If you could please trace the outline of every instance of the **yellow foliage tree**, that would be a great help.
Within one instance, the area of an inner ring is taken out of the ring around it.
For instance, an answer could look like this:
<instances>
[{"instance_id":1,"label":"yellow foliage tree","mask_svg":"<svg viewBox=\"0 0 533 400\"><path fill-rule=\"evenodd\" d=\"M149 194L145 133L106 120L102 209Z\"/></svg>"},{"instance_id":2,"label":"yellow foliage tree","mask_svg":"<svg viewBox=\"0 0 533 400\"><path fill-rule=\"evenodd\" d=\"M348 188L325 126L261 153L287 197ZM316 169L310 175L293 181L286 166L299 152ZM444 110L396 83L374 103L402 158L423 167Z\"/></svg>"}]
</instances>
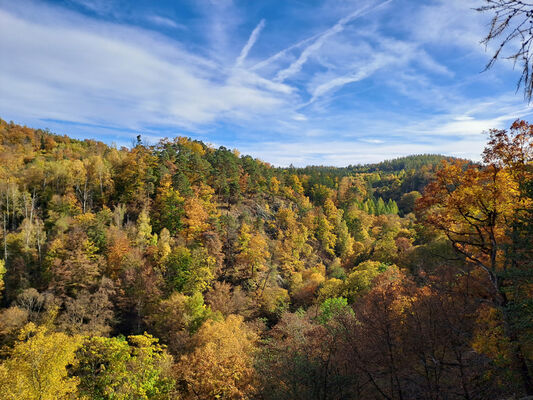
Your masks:
<instances>
[{"instance_id":1,"label":"yellow foliage tree","mask_svg":"<svg viewBox=\"0 0 533 400\"><path fill-rule=\"evenodd\" d=\"M33 323L29 323L22 331L19 338L12 351L9 358L0 365L0 395L1 399L26 400L55 400L72 398L77 389L78 379L68 376L67 366L75 362L75 352L80 345L80 338L72 337L62 333L50 333L45 326L36 327Z\"/></svg>"},{"instance_id":2,"label":"yellow foliage tree","mask_svg":"<svg viewBox=\"0 0 533 400\"><path fill-rule=\"evenodd\" d=\"M186 200L184 209L185 211L185 216L184 220L186 228L185 229L185 234L188 241L193 241L198 239L199 235L205 231L209 228L208 220L209 216L204 208L201 200L197 197L191 197Z\"/></svg>"},{"instance_id":3,"label":"yellow foliage tree","mask_svg":"<svg viewBox=\"0 0 533 400\"><path fill-rule=\"evenodd\" d=\"M273 178L270 178L270 189L273 194L278 194L280 185L280 181L275 177L271 177Z\"/></svg>"},{"instance_id":4,"label":"yellow foliage tree","mask_svg":"<svg viewBox=\"0 0 533 400\"><path fill-rule=\"evenodd\" d=\"M318 216L317 219L316 236L321 244L323 249L329 256L334 257L334 249L337 239L336 235L333 233L334 227L329 221L324 214Z\"/></svg>"},{"instance_id":5,"label":"yellow foliage tree","mask_svg":"<svg viewBox=\"0 0 533 400\"><path fill-rule=\"evenodd\" d=\"M178 380L184 381L185 399L203 399L207 400L219 398L230 399L249 399L255 392L255 378L253 364L253 358L257 337L255 333L245 326L241 316L231 315L224 321L207 321L196 334L194 339L196 346L195 350L191 353L182 357L177 366Z\"/></svg>"},{"instance_id":6,"label":"yellow foliage tree","mask_svg":"<svg viewBox=\"0 0 533 400\"><path fill-rule=\"evenodd\" d=\"M239 252L237 259L240 264L246 266L250 269L250 277L254 279L255 272L263 269L267 259L270 255L268 251L268 245L266 240L262 234L258 232L252 232L249 224L243 223L238 240L239 242Z\"/></svg>"}]
</instances>

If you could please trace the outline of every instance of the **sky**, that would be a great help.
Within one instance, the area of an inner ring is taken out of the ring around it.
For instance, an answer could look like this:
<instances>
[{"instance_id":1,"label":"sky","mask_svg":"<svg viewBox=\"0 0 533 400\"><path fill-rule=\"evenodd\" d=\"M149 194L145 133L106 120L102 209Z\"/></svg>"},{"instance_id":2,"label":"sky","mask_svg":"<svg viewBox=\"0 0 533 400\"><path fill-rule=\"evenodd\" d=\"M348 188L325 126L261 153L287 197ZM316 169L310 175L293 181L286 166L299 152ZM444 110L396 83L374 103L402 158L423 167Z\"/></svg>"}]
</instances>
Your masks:
<instances>
[{"instance_id":1,"label":"sky","mask_svg":"<svg viewBox=\"0 0 533 400\"><path fill-rule=\"evenodd\" d=\"M186 136L217 146L233 148L278 166L330 165L339 166L361 164L413 154L436 153L478 160L487 138L483 133L492 128L505 129L517 118L529 119L533 111L515 87L521 72L506 60L484 72L492 51L479 43L487 31L490 17L473 10L482 0L142 0L66 0L48 1L0 0L0 115L2 119L82 139L90 138L121 146L130 146L138 133L150 145L165 137Z\"/></svg>"}]
</instances>

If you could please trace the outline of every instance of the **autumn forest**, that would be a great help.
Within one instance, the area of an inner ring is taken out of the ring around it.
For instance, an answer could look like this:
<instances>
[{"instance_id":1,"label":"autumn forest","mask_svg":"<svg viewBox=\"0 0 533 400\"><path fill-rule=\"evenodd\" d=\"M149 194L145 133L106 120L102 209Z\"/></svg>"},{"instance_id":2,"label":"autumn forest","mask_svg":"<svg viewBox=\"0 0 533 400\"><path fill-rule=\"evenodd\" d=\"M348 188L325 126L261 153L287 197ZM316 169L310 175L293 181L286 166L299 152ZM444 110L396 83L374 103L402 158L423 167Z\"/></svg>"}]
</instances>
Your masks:
<instances>
[{"instance_id":1,"label":"autumn forest","mask_svg":"<svg viewBox=\"0 0 533 400\"><path fill-rule=\"evenodd\" d=\"M482 164L434 155L417 155L374 164L344 167L277 168L239 152L182 137L163 140L153 146L145 144L141 135L131 148L116 148L94 140L78 140L0 120L0 289L0 395L1 399L412 399L507 399L532 394L533 352L533 125L518 120L507 130L489 131Z\"/></svg>"}]
</instances>

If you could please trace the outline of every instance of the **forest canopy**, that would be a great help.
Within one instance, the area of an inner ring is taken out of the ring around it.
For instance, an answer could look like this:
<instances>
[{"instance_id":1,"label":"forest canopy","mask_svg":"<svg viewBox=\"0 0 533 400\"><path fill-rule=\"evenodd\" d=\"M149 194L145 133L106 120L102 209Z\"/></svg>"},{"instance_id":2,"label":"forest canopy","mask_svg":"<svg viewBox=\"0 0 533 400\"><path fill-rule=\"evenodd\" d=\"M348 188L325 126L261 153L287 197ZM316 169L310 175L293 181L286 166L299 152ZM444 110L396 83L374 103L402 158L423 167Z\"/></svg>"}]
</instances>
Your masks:
<instances>
[{"instance_id":1,"label":"forest canopy","mask_svg":"<svg viewBox=\"0 0 533 400\"><path fill-rule=\"evenodd\" d=\"M434 155L415 155L375 164L334 167L278 168L225 147L216 148L191 138L177 137L148 146L140 138L132 148L118 148L93 140L78 140L0 120L0 398L11 399L476 399L514 398L533 394L533 125L518 120L507 130L490 130L482 163Z\"/></svg>"}]
</instances>

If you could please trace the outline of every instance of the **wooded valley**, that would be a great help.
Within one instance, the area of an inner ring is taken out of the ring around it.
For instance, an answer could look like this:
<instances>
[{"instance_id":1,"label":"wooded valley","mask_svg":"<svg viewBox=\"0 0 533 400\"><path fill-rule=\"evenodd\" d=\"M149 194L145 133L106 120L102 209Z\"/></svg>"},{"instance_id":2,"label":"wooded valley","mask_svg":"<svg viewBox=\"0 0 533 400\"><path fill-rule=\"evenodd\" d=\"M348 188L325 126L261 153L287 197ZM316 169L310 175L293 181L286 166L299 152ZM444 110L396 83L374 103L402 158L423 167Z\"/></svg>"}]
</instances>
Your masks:
<instances>
[{"instance_id":1,"label":"wooded valley","mask_svg":"<svg viewBox=\"0 0 533 400\"><path fill-rule=\"evenodd\" d=\"M511 399L533 394L533 125L518 120L507 130L490 130L481 163L435 155L416 155L375 164L335 167L278 168L225 147L216 148L185 137L166 139L154 145L145 144L141 135L131 148L118 148L93 140L77 140L0 120L0 399L325 399Z\"/></svg>"}]
</instances>

